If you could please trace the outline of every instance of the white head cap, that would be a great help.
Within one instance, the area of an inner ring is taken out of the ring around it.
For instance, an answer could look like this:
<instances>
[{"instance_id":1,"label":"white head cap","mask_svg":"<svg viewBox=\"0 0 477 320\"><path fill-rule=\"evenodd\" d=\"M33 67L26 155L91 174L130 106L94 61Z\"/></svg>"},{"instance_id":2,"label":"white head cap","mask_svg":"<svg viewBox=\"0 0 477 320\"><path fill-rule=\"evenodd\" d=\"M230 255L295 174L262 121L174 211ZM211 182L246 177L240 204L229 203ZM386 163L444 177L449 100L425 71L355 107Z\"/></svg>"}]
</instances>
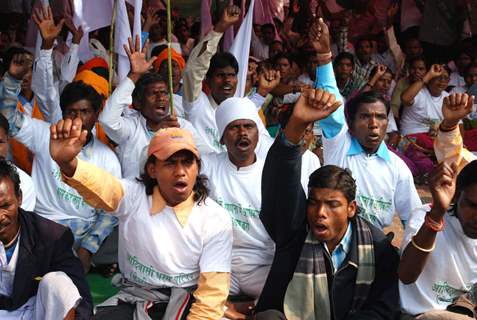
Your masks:
<instances>
[{"instance_id":1,"label":"white head cap","mask_svg":"<svg viewBox=\"0 0 477 320\"><path fill-rule=\"evenodd\" d=\"M218 129L219 133L219 137L222 138L224 132L226 127L232 122L237 120L241 120L245 119L254 121L258 128L260 120L257 109L255 105L250 99L246 98L231 97L223 101L218 107L215 114L216 122Z\"/></svg>"}]
</instances>

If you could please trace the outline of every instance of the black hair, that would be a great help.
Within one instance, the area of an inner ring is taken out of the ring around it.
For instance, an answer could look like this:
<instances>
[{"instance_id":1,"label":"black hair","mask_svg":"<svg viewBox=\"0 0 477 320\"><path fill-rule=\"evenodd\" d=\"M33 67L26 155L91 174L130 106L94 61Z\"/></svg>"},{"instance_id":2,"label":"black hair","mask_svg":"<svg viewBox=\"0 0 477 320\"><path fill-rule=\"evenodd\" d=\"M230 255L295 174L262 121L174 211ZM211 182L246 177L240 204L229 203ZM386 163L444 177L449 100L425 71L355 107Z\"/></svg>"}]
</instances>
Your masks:
<instances>
[{"instance_id":1,"label":"black hair","mask_svg":"<svg viewBox=\"0 0 477 320\"><path fill-rule=\"evenodd\" d=\"M16 168L10 161L4 159L0 159L0 179L7 178L13 183L15 195L18 199L21 195L20 180L17 169Z\"/></svg>"},{"instance_id":2,"label":"black hair","mask_svg":"<svg viewBox=\"0 0 477 320\"><path fill-rule=\"evenodd\" d=\"M335 68L342 60L346 59L350 60L354 68L355 63L353 54L352 54L348 52L342 52L338 54L334 60L333 65Z\"/></svg>"},{"instance_id":3,"label":"black hair","mask_svg":"<svg viewBox=\"0 0 477 320\"><path fill-rule=\"evenodd\" d=\"M193 189L194 196L193 199L200 204L204 203L209 194L208 183L208 178L204 175L198 174ZM154 187L158 185L157 180L149 176L147 172L147 166L150 164L154 164L157 159L154 155L148 156L148 158L144 167L144 174L143 172L138 180L143 183L145 187L147 196L153 194ZM192 152L186 151L197 161L198 169L199 174L201 169L201 163L200 159L196 158Z\"/></svg>"},{"instance_id":4,"label":"black hair","mask_svg":"<svg viewBox=\"0 0 477 320\"><path fill-rule=\"evenodd\" d=\"M477 184L477 160L473 160L473 161L467 164L461 171L458 175L457 177L456 188L456 196L459 196L464 189L472 185Z\"/></svg>"},{"instance_id":5,"label":"black hair","mask_svg":"<svg viewBox=\"0 0 477 320\"><path fill-rule=\"evenodd\" d=\"M207 79L209 79L213 76L214 72L218 69L220 69L231 66L235 71L236 75L238 73L239 69L238 63L236 59L231 53L227 52L223 52L221 53L217 53L212 56L209 69L208 70L206 76Z\"/></svg>"},{"instance_id":6,"label":"black hair","mask_svg":"<svg viewBox=\"0 0 477 320\"><path fill-rule=\"evenodd\" d=\"M357 113L359 109L362 104L368 104L372 103L379 102L383 103L386 109L386 114L388 114L390 110L390 106L379 92L373 90L369 91L360 93L351 99L347 101L345 108L345 113L347 122L350 128L354 120Z\"/></svg>"},{"instance_id":7,"label":"black hair","mask_svg":"<svg viewBox=\"0 0 477 320\"><path fill-rule=\"evenodd\" d=\"M141 105L142 104L144 100L145 91L147 86L158 82L162 82L166 84L167 84L166 80L159 74L154 72L149 72L140 77L136 84L132 94L133 104L138 101ZM134 107L140 107L138 106L134 105L136 106Z\"/></svg>"},{"instance_id":8,"label":"black hair","mask_svg":"<svg viewBox=\"0 0 477 320\"><path fill-rule=\"evenodd\" d=\"M6 134L8 135L9 133L9 123L8 121L3 114L0 113L0 128L3 128Z\"/></svg>"},{"instance_id":9,"label":"black hair","mask_svg":"<svg viewBox=\"0 0 477 320\"><path fill-rule=\"evenodd\" d=\"M66 85L60 97L60 105L62 112L69 106L81 100L88 100L96 113L101 109L103 101L103 97L91 86L87 84L82 81L75 81Z\"/></svg>"},{"instance_id":10,"label":"black hair","mask_svg":"<svg viewBox=\"0 0 477 320\"><path fill-rule=\"evenodd\" d=\"M284 52L279 52L281 53L278 53L272 58L272 62L273 66L276 66L278 62L278 60L283 59L287 59L291 67L291 64L292 66L294 60L292 59L291 55L288 54Z\"/></svg>"},{"instance_id":11,"label":"black hair","mask_svg":"<svg viewBox=\"0 0 477 320\"><path fill-rule=\"evenodd\" d=\"M370 43L370 45L372 45L372 41L373 41L372 37L368 36L363 36L357 39L355 44L355 48L358 48L361 43L366 41Z\"/></svg>"},{"instance_id":12,"label":"black hair","mask_svg":"<svg viewBox=\"0 0 477 320\"><path fill-rule=\"evenodd\" d=\"M154 47L152 51L151 52L151 57L153 56L157 56L165 49L167 49L167 45L159 45L155 47Z\"/></svg>"},{"instance_id":13,"label":"black hair","mask_svg":"<svg viewBox=\"0 0 477 320\"><path fill-rule=\"evenodd\" d=\"M308 188L325 188L337 190L343 193L348 202L355 200L356 194L356 183L354 179L350 170L346 169L333 165L325 165L316 170L310 175L308 184Z\"/></svg>"},{"instance_id":14,"label":"black hair","mask_svg":"<svg viewBox=\"0 0 477 320\"><path fill-rule=\"evenodd\" d=\"M33 54L29 51L23 48L19 47L11 47L4 53L3 58L3 67L5 71L7 71L14 56L18 54L27 54L33 56Z\"/></svg>"},{"instance_id":15,"label":"black hair","mask_svg":"<svg viewBox=\"0 0 477 320\"><path fill-rule=\"evenodd\" d=\"M409 60L408 65L411 66L417 61L423 61L425 65L427 71L428 69L429 71L429 64L427 60L424 56L420 55L415 57L414 57Z\"/></svg>"},{"instance_id":16,"label":"black hair","mask_svg":"<svg viewBox=\"0 0 477 320\"><path fill-rule=\"evenodd\" d=\"M275 26L271 23L265 23L267 24L263 24L260 26L260 30L263 32L266 29L272 29L274 33L275 31Z\"/></svg>"}]
</instances>

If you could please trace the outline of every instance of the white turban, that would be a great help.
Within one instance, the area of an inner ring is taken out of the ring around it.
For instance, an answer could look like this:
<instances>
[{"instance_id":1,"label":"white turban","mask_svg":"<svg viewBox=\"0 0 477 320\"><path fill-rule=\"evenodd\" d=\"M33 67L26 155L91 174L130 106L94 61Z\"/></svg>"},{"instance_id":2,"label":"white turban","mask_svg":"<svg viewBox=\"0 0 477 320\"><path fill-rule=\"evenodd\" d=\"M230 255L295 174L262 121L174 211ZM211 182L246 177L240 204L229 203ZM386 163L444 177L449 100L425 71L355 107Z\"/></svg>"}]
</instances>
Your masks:
<instances>
[{"instance_id":1,"label":"white turban","mask_svg":"<svg viewBox=\"0 0 477 320\"><path fill-rule=\"evenodd\" d=\"M254 121L258 128L260 121L256 105L248 98L231 97L223 101L218 107L215 114L216 123L218 128L219 133L219 137L222 138L224 132L226 127L232 122L236 120L250 120Z\"/></svg>"}]
</instances>

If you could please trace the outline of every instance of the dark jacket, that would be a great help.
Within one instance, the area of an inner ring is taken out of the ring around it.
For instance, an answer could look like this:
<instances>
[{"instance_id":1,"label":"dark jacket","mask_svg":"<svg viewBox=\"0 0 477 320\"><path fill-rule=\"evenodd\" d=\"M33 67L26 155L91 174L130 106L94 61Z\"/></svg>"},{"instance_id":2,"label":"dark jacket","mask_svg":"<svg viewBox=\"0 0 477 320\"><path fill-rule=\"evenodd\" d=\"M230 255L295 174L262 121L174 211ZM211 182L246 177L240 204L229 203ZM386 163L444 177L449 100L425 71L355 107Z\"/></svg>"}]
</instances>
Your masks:
<instances>
[{"instance_id":1,"label":"dark jacket","mask_svg":"<svg viewBox=\"0 0 477 320\"><path fill-rule=\"evenodd\" d=\"M284 297L289 283L293 276L308 230L306 216L306 196L300 183L301 169L301 151L299 146L292 146L286 143L283 138L278 137L268 153L262 176L262 207L260 217L267 231L276 244L276 250L272 266L257 306L257 312L273 309L283 311ZM352 222L353 232L351 250L342 265L333 276L331 258L326 256L330 300L332 319L336 320L351 319L394 319L399 312L398 276L397 272L399 257L397 251L382 232L368 223L372 233L375 256L375 279L371 286L367 299L361 309L352 315L349 313L353 300L357 270L356 266L358 261L357 247L356 224Z\"/></svg>"},{"instance_id":2,"label":"dark jacket","mask_svg":"<svg viewBox=\"0 0 477 320\"><path fill-rule=\"evenodd\" d=\"M13 292L12 297L0 296L0 310L16 310L24 304L33 296L37 294L39 282L38 277L41 277L50 272L57 271L62 271L69 276L77 288L82 297L82 301L76 310L76 319L91 319L92 315L92 299L82 266L79 260L73 253L73 236L70 229L40 216L32 212L27 212L19 208L18 217L21 229L18 258L15 273L13 288Z\"/></svg>"}]
</instances>

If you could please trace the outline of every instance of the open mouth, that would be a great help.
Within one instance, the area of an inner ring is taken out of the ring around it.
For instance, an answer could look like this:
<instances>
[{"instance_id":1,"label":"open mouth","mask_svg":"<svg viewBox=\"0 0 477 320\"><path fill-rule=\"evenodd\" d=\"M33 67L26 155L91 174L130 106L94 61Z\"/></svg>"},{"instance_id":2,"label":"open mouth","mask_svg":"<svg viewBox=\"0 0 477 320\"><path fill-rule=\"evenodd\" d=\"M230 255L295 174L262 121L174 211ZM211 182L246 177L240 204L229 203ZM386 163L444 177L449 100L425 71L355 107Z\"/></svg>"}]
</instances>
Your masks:
<instances>
[{"instance_id":1,"label":"open mouth","mask_svg":"<svg viewBox=\"0 0 477 320\"><path fill-rule=\"evenodd\" d=\"M380 138L378 134L369 134L368 136L368 140L371 142L377 142L381 139Z\"/></svg>"},{"instance_id":2,"label":"open mouth","mask_svg":"<svg viewBox=\"0 0 477 320\"><path fill-rule=\"evenodd\" d=\"M321 237L325 236L328 230L328 229L325 225L319 224L315 224L313 228L315 236Z\"/></svg>"},{"instance_id":3,"label":"open mouth","mask_svg":"<svg viewBox=\"0 0 477 320\"><path fill-rule=\"evenodd\" d=\"M226 85L222 87L223 92L229 94L233 93L232 90L233 90L232 86L228 85Z\"/></svg>"},{"instance_id":4,"label":"open mouth","mask_svg":"<svg viewBox=\"0 0 477 320\"><path fill-rule=\"evenodd\" d=\"M174 190L178 192L179 193L183 193L187 190L187 186L188 186L186 182L181 181L174 183Z\"/></svg>"},{"instance_id":5,"label":"open mouth","mask_svg":"<svg viewBox=\"0 0 477 320\"><path fill-rule=\"evenodd\" d=\"M242 138L244 139L240 139L236 144L236 146L240 149L244 150L249 148L251 144L251 143L248 139Z\"/></svg>"}]
</instances>

